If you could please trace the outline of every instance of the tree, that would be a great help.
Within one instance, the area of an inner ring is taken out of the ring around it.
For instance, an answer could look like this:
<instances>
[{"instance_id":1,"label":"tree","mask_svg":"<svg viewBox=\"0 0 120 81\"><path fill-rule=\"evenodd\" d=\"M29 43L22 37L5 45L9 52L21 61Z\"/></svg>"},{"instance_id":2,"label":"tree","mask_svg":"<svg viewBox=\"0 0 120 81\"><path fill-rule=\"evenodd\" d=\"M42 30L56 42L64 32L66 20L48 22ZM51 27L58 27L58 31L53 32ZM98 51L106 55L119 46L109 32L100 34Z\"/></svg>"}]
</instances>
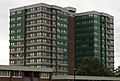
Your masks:
<instances>
[{"instance_id":1,"label":"tree","mask_svg":"<svg viewBox=\"0 0 120 81\"><path fill-rule=\"evenodd\" d=\"M94 57L84 57L81 61L81 62L78 68L77 69L76 74L81 75L94 76L113 76L113 73L108 69L104 67L98 58Z\"/></svg>"},{"instance_id":2,"label":"tree","mask_svg":"<svg viewBox=\"0 0 120 81\"><path fill-rule=\"evenodd\" d=\"M114 73L116 77L120 77L120 66L119 66L115 69Z\"/></svg>"}]
</instances>

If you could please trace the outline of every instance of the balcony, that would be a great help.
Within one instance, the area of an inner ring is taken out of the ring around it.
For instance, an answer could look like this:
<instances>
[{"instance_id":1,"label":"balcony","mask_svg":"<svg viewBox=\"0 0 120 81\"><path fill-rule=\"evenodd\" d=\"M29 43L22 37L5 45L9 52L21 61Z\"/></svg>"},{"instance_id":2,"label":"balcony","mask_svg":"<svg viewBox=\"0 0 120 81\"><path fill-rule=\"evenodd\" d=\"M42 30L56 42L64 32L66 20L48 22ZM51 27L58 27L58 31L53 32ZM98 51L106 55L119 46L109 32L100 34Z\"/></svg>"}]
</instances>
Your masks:
<instances>
[{"instance_id":1,"label":"balcony","mask_svg":"<svg viewBox=\"0 0 120 81\"><path fill-rule=\"evenodd\" d=\"M61 72L68 72L68 70L57 69L59 70L56 71Z\"/></svg>"},{"instance_id":2,"label":"balcony","mask_svg":"<svg viewBox=\"0 0 120 81\"><path fill-rule=\"evenodd\" d=\"M26 52L37 52L42 51L47 52L51 52L51 50L43 49L34 49L32 50L26 50Z\"/></svg>"},{"instance_id":3,"label":"balcony","mask_svg":"<svg viewBox=\"0 0 120 81\"><path fill-rule=\"evenodd\" d=\"M56 50L52 50L52 53L56 53Z\"/></svg>"},{"instance_id":4,"label":"balcony","mask_svg":"<svg viewBox=\"0 0 120 81\"><path fill-rule=\"evenodd\" d=\"M110 40L114 40L114 37L108 37L107 35L107 39Z\"/></svg>"},{"instance_id":5,"label":"balcony","mask_svg":"<svg viewBox=\"0 0 120 81\"><path fill-rule=\"evenodd\" d=\"M21 41L25 39L23 38L13 38L15 39L11 39L11 41Z\"/></svg>"},{"instance_id":6,"label":"balcony","mask_svg":"<svg viewBox=\"0 0 120 81\"><path fill-rule=\"evenodd\" d=\"M36 30L27 31L26 33L33 33L41 31L49 33L51 33L51 30L40 29L36 29Z\"/></svg>"},{"instance_id":7,"label":"balcony","mask_svg":"<svg viewBox=\"0 0 120 81\"><path fill-rule=\"evenodd\" d=\"M63 66L67 67L69 65L67 64L62 64L58 63L58 66Z\"/></svg>"},{"instance_id":8,"label":"balcony","mask_svg":"<svg viewBox=\"0 0 120 81\"><path fill-rule=\"evenodd\" d=\"M114 29L113 26L107 26L109 25L105 26L109 29Z\"/></svg>"},{"instance_id":9,"label":"balcony","mask_svg":"<svg viewBox=\"0 0 120 81\"><path fill-rule=\"evenodd\" d=\"M114 51L114 47L113 49L111 48L107 48L108 51Z\"/></svg>"},{"instance_id":10,"label":"balcony","mask_svg":"<svg viewBox=\"0 0 120 81\"><path fill-rule=\"evenodd\" d=\"M57 46L56 43L52 43L52 46Z\"/></svg>"},{"instance_id":11,"label":"balcony","mask_svg":"<svg viewBox=\"0 0 120 81\"><path fill-rule=\"evenodd\" d=\"M52 11L52 14L56 15L57 12L56 11Z\"/></svg>"},{"instance_id":12,"label":"balcony","mask_svg":"<svg viewBox=\"0 0 120 81\"><path fill-rule=\"evenodd\" d=\"M108 45L114 46L114 42L109 43L111 42L107 42L107 46Z\"/></svg>"},{"instance_id":13,"label":"balcony","mask_svg":"<svg viewBox=\"0 0 120 81\"><path fill-rule=\"evenodd\" d=\"M52 59L56 59L55 55L54 57L53 55ZM55 64L54 62L53 64Z\"/></svg>"},{"instance_id":14,"label":"balcony","mask_svg":"<svg viewBox=\"0 0 120 81\"><path fill-rule=\"evenodd\" d=\"M10 60L13 60L24 59L24 57L11 57Z\"/></svg>"},{"instance_id":15,"label":"balcony","mask_svg":"<svg viewBox=\"0 0 120 81\"><path fill-rule=\"evenodd\" d=\"M114 66L112 65L107 65L108 68L114 68Z\"/></svg>"},{"instance_id":16,"label":"balcony","mask_svg":"<svg viewBox=\"0 0 120 81\"><path fill-rule=\"evenodd\" d=\"M25 64L21 63L17 63L15 64L11 64L9 65L19 66L23 66Z\"/></svg>"},{"instance_id":17,"label":"balcony","mask_svg":"<svg viewBox=\"0 0 120 81\"><path fill-rule=\"evenodd\" d=\"M27 61L26 65L51 65L51 63L41 62L30 62L28 63Z\"/></svg>"},{"instance_id":18,"label":"balcony","mask_svg":"<svg viewBox=\"0 0 120 81\"><path fill-rule=\"evenodd\" d=\"M56 24L52 24L52 27L57 27Z\"/></svg>"},{"instance_id":19,"label":"balcony","mask_svg":"<svg viewBox=\"0 0 120 81\"><path fill-rule=\"evenodd\" d=\"M37 23L33 24L29 24L25 26L27 27L36 26L42 25L47 26L51 26L51 24L43 23Z\"/></svg>"},{"instance_id":20,"label":"balcony","mask_svg":"<svg viewBox=\"0 0 120 81\"><path fill-rule=\"evenodd\" d=\"M112 54L107 54L108 59L110 57L114 57L114 55Z\"/></svg>"},{"instance_id":21,"label":"balcony","mask_svg":"<svg viewBox=\"0 0 120 81\"><path fill-rule=\"evenodd\" d=\"M39 43L30 43L25 45L30 46L40 45L44 45L51 46L51 43L48 43L43 42Z\"/></svg>"},{"instance_id":22,"label":"balcony","mask_svg":"<svg viewBox=\"0 0 120 81\"><path fill-rule=\"evenodd\" d=\"M52 33L56 34L56 31L52 31Z\"/></svg>"},{"instance_id":23,"label":"balcony","mask_svg":"<svg viewBox=\"0 0 120 81\"><path fill-rule=\"evenodd\" d=\"M108 23L113 24L113 20L107 20Z\"/></svg>"},{"instance_id":24,"label":"balcony","mask_svg":"<svg viewBox=\"0 0 120 81\"><path fill-rule=\"evenodd\" d=\"M114 34L113 30L112 32L108 31L107 31L107 34Z\"/></svg>"},{"instance_id":25,"label":"balcony","mask_svg":"<svg viewBox=\"0 0 120 81\"><path fill-rule=\"evenodd\" d=\"M39 36L35 36L33 37L27 37L26 39L28 40L41 38L47 39L51 39L51 37Z\"/></svg>"},{"instance_id":26,"label":"balcony","mask_svg":"<svg viewBox=\"0 0 120 81\"><path fill-rule=\"evenodd\" d=\"M57 53L62 53L63 55L63 51L59 50L57 50Z\"/></svg>"},{"instance_id":27,"label":"balcony","mask_svg":"<svg viewBox=\"0 0 120 81\"><path fill-rule=\"evenodd\" d=\"M56 18L52 18L52 21L56 21Z\"/></svg>"},{"instance_id":28,"label":"balcony","mask_svg":"<svg viewBox=\"0 0 120 81\"><path fill-rule=\"evenodd\" d=\"M56 40L56 37L52 37L52 40Z\"/></svg>"},{"instance_id":29,"label":"balcony","mask_svg":"<svg viewBox=\"0 0 120 81\"><path fill-rule=\"evenodd\" d=\"M113 64L114 60L108 60L107 58L107 62L112 62Z\"/></svg>"},{"instance_id":30,"label":"balcony","mask_svg":"<svg viewBox=\"0 0 120 81\"><path fill-rule=\"evenodd\" d=\"M51 20L51 18L49 17L39 16L39 17L27 18L26 21L34 20L41 19Z\"/></svg>"},{"instance_id":31,"label":"balcony","mask_svg":"<svg viewBox=\"0 0 120 81\"><path fill-rule=\"evenodd\" d=\"M41 10L37 10L35 11L27 12L27 14L37 13L40 12L44 12L50 14L52 13L49 11Z\"/></svg>"},{"instance_id":32,"label":"balcony","mask_svg":"<svg viewBox=\"0 0 120 81\"><path fill-rule=\"evenodd\" d=\"M65 59L63 57L59 57L58 55L57 59L61 60Z\"/></svg>"},{"instance_id":33,"label":"balcony","mask_svg":"<svg viewBox=\"0 0 120 81\"><path fill-rule=\"evenodd\" d=\"M41 58L51 59L51 56L40 56L36 55L38 56L26 56L27 59L34 58L34 59Z\"/></svg>"},{"instance_id":34,"label":"balcony","mask_svg":"<svg viewBox=\"0 0 120 81\"><path fill-rule=\"evenodd\" d=\"M19 53L24 53L24 51L11 51L10 54Z\"/></svg>"},{"instance_id":35,"label":"balcony","mask_svg":"<svg viewBox=\"0 0 120 81\"><path fill-rule=\"evenodd\" d=\"M20 44L19 45L15 45L12 47L24 47L24 44Z\"/></svg>"}]
</instances>

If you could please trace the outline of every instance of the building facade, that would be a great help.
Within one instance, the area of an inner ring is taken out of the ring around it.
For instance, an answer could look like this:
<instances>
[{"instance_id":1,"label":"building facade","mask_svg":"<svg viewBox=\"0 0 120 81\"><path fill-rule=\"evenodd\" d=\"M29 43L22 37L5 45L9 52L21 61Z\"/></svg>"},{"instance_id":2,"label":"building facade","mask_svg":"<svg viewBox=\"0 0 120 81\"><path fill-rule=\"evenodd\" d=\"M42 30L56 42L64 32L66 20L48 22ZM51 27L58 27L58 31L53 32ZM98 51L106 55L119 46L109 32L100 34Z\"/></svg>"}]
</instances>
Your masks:
<instances>
[{"instance_id":1,"label":"building facade","mask_svg":"<svg viewBox=\"0 0 120 81\"><path fill-rule=\"evenodd\" d=\"M75 21L75 57L76 69L79 65L80 61L82 58L87 56L88 57L96 57L100 59L104 66L108 68L112 71L114 70L114 35L113 20L113 16L112 16L108 14L94 11L89 11L91 12L78 13L76 14Z\"/></svg>"},{"instance_id":2,"label":"building facade","mask_svg":"<svg viewBox=\"0 0 120 81\"><path fill-rule=\"evenodd\" d=\"M0 81L51 81L52 77L51 75L52 73L52 69L50 68L42 68L38 67L40 68L36 67L32 67L18 66L14 66L4 65L0 65Z\"/></svg>"},{"instance_id":3,"label":"building facade","mask_svg":"<svg viewBox=\"0 0 120 81\"><path fill-rule=\"evenodd\" d=\"M54 74L62 75L66 75L68 71L68 53L67 48L68 42L67 44L68 38L68 32L67 34L68 28L68 16L70 15L69 10L68 8L64 8L52 5L45 4L43 3L39 3L41 4L36 4L22 7L11 9L10 10L10 65L32 66L36 67L53 68Z\"/></svg>"},{"instance_id":4,"label":"building facade","mask_svg":"<svg viewBox=\"0 0 120 81\"><path fill-rule=\"evenodd\" d=\"M72 80L77 81L120 81L120 78L116 77L109 77L93 76L75 76L75 77L74 79L74 75L66 75L60 76L56 75L58 76L53 76L52 74L53 72L51 68L46 68L34 67L18 66L12 66L4 65L0 65L0 81L74 81ZM46 74L47 72L47 76Z\"/></svg>"},{"instance_id":5,"label":"building facade","mask_svg":"<svg viewBox=\"0 0 120 81\"><path fill-rule=\"evenodd\" d=\"M60 75L73 74L74 72L74 68L77 68L80 62L81 58L88 56L92 56L97 57L101 60L104 66L111 69L112 71L114 68L114 35L113 20L113 16L109 15L109 14L93 11L81 13L75 13L76 9L72 7L67 7L63 8L58 6L45 4L46 3L38 3L40 4L35 4L16 8L10 9L10 29L9 27L10 35L9 33L10 41L9 39L10 44L9 49L10 47L10 65L30 66L37 67L48 68L52 68L53 70L53 75Z\"/></svg>"}]
</instances>

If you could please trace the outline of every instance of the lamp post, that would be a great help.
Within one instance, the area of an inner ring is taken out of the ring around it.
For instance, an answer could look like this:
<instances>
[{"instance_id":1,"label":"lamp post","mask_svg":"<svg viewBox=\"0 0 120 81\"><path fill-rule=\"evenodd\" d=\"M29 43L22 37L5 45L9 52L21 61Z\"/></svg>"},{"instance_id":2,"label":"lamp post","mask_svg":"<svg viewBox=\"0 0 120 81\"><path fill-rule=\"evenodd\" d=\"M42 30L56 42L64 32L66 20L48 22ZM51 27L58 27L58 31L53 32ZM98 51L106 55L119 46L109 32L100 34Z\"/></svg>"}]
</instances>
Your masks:
<instances>
[{"instance_id":1,"label":"lamp post","mask_svg":"<svg viewBox=\"0 0 120 81\"><path fill-rule=\"evenodd\" d=\"M76 69L74 67L74 81L75 81L75 73Z\"/></svg>"}]
</instances>

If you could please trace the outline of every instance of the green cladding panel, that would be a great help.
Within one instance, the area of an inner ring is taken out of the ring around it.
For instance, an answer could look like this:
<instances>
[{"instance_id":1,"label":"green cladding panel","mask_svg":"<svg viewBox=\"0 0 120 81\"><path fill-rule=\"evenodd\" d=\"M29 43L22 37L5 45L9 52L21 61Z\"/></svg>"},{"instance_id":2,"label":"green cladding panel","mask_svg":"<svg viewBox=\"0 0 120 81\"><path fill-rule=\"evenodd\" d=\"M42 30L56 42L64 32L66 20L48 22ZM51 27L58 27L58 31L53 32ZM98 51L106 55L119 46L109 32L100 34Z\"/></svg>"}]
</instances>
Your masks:
<instances>
[{"instance_id":1,"label":"green cladding panel","mask_svg":"<svg viewBox=\"0 0 120 81\"><path fill-rule=\"evenodd\" d=\"M107 50L102 46L104 45L105 47L105 37L101 35L103 35L104 34L105 36L105 31L104 33L103 27L105 30L105 27L102 26L101 21L101 17L100 15L92 14L94 15L89 16L91 15L86 15L76 16L75 19L75 56L76 62L75 60L76 65L76 69L78 64L79 65L80 58L82 58L88 56L94 56L99 58L103 63L104 65L106 57L106 56L105 52L106 54L105 50Z\"/></svg>"}]
</instances>

